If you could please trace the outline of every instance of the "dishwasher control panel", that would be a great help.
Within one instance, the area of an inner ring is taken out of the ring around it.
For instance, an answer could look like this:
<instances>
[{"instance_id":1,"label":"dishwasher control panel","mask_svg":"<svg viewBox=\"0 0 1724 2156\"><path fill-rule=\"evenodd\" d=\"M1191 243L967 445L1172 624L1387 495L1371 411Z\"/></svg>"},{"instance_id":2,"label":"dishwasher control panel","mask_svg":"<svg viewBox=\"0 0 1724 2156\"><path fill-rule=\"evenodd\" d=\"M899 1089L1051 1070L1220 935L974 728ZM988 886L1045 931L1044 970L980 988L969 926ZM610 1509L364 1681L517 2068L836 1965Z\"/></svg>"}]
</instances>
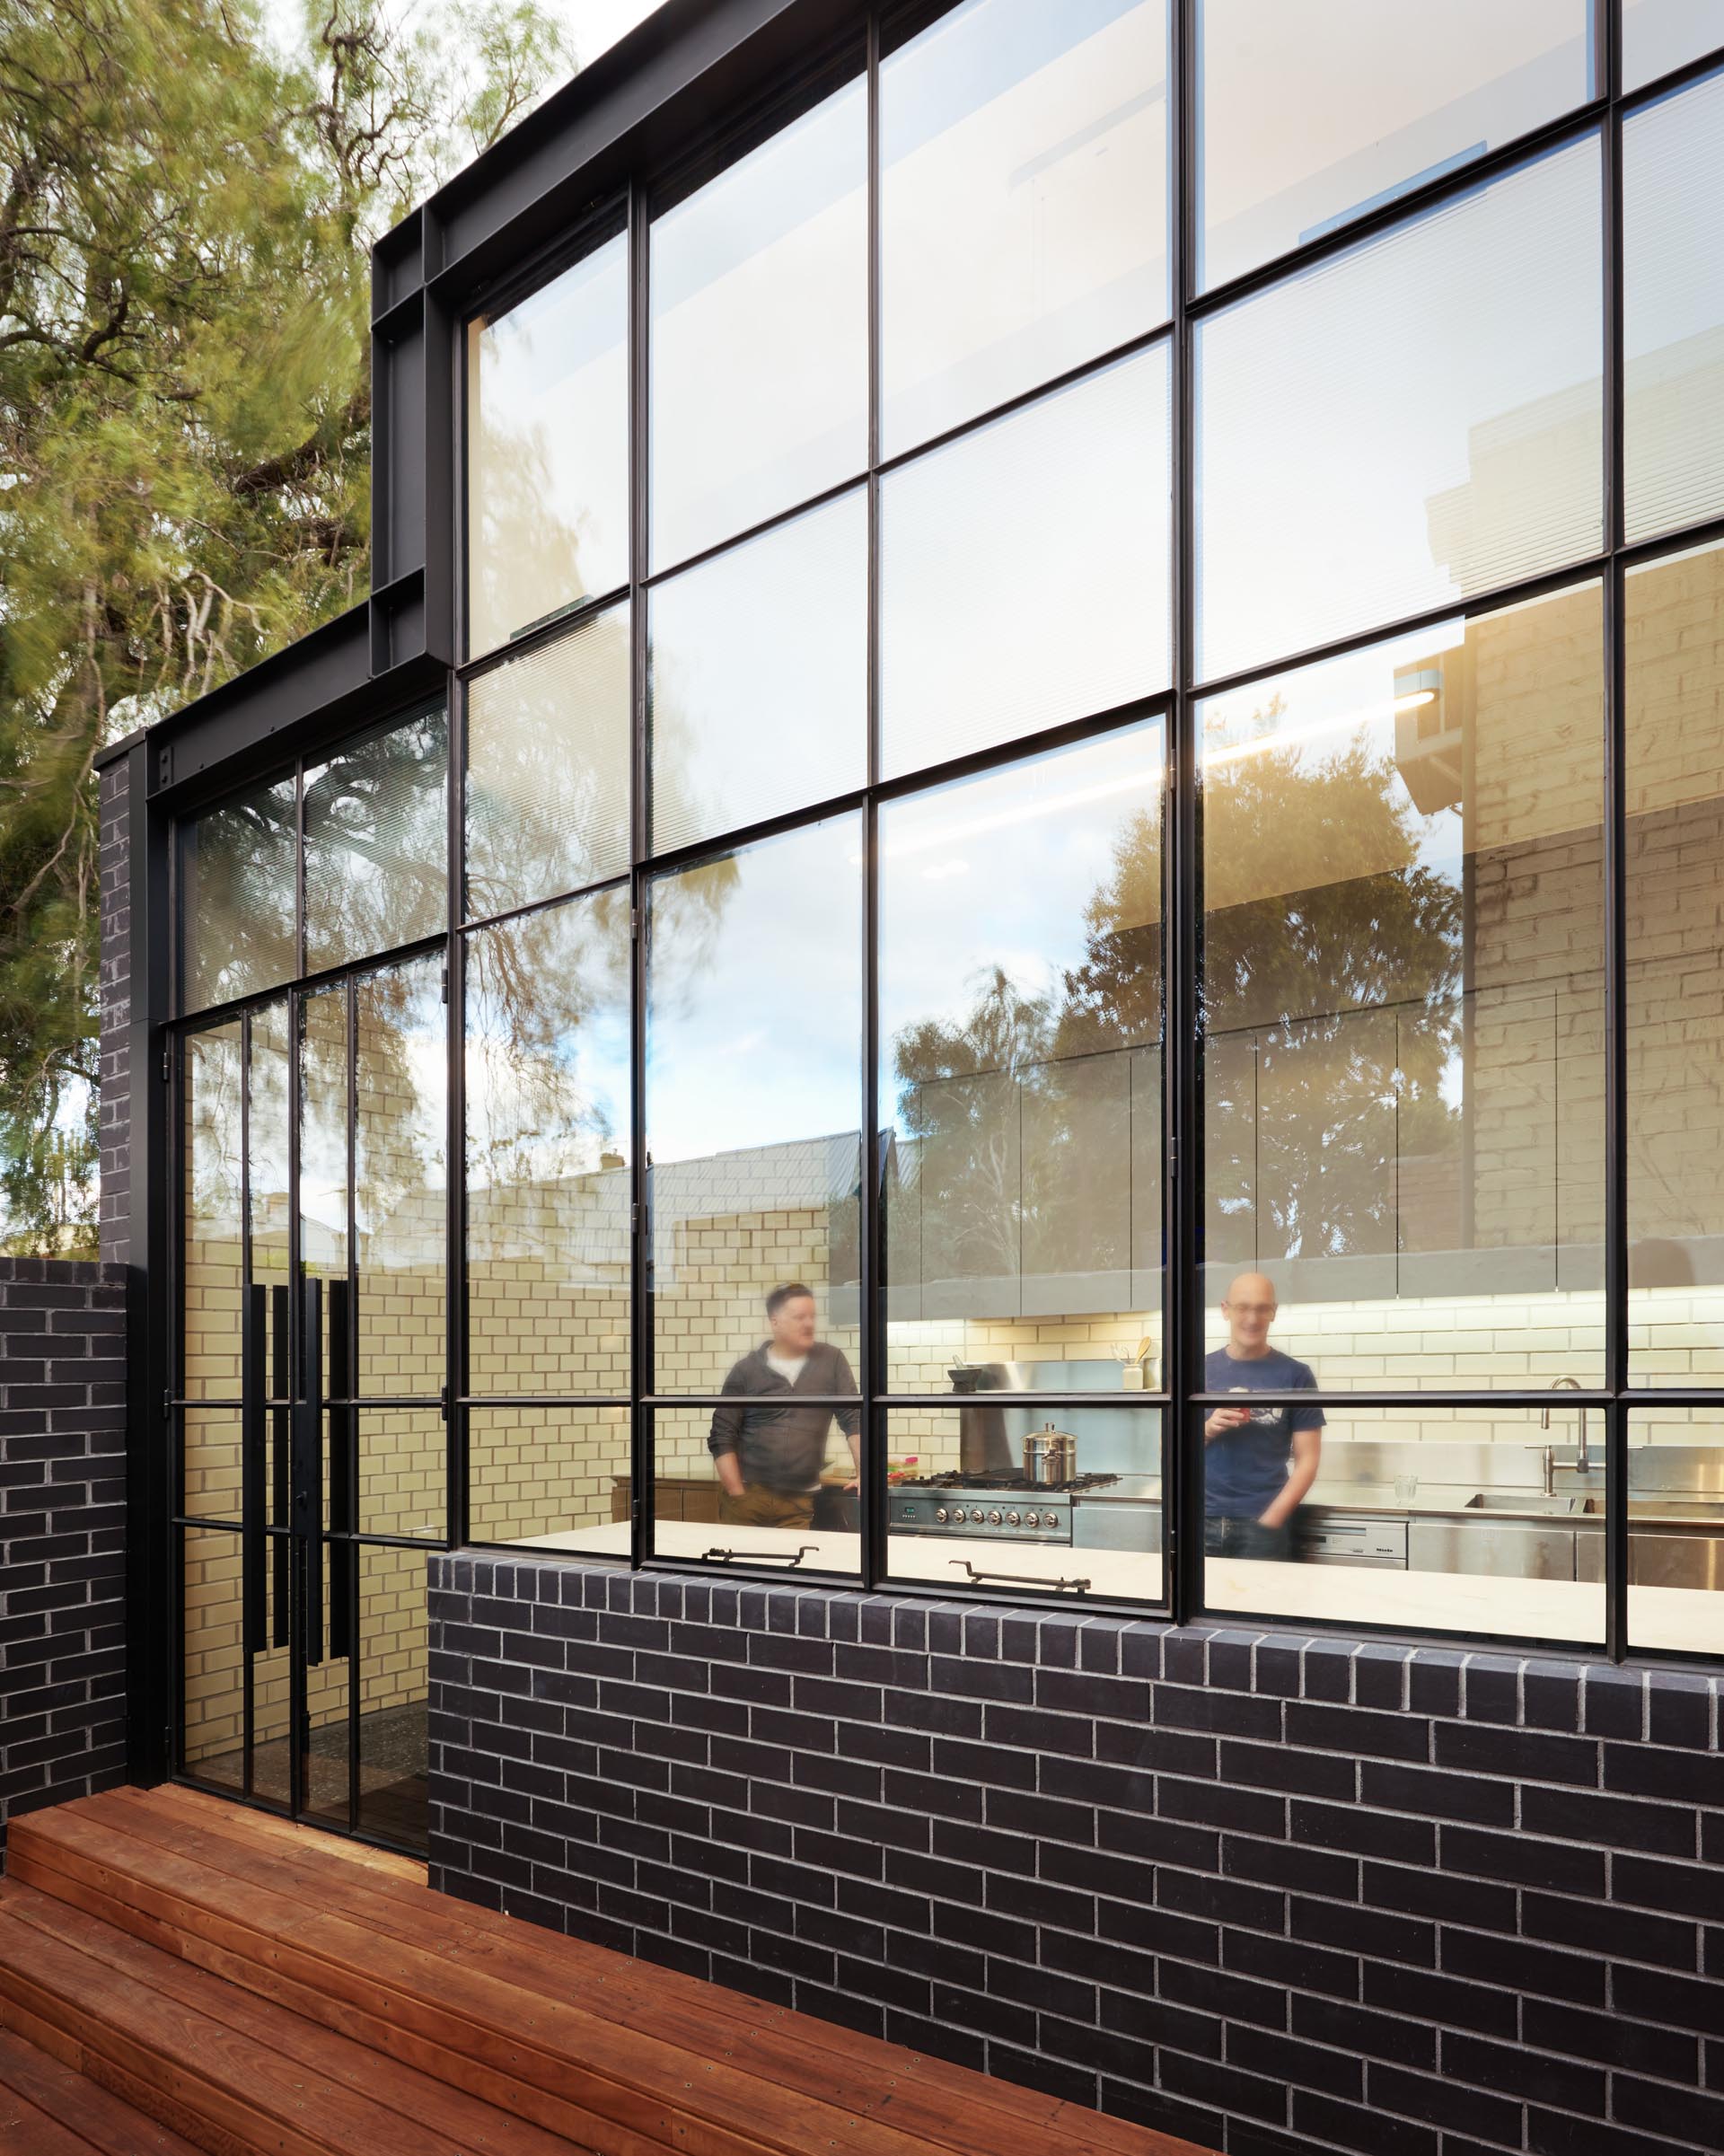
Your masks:
<instances>
[{"instance_id":1,"label":"dishwasher control panel","mask_svg":"<svg viewBox=\"0 0 1724 2156\"><path fill-rule=\"evenodd\" d=\"M1321 1519L1299 1523L1297 1543L1306 1562L1363 1564L1405 1569L1408 1556L1408 1523L1404 1518L1383 1518L1376 1515L1326 1512Z\"/></svg>"}]
</instances>

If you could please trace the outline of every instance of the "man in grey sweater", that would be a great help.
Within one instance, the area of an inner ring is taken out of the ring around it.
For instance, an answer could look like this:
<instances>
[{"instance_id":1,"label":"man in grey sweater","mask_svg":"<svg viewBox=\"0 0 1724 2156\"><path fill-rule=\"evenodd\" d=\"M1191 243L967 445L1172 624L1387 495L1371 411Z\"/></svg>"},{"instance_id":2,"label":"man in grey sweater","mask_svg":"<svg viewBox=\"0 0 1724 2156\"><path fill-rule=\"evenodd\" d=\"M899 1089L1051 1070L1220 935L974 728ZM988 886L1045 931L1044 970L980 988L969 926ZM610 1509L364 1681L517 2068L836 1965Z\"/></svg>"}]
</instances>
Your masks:
<instances>
[{"instance_id":1,"label":"man in grey sweater","mask_svg":"<svg viewBox=\"0 0 1724 2156\"><path fill-rule=\"evenodd\" d=\"M719 1518L728 1524L805 1529L811 1526L831 1422L835 1416L849 1444L855 1472L845 1487L855 1491L859 1482L860 1412L814 1404L821 1398L857 1392L849 1361L838 1348L817 1340L814 1298L801 1281L776 1286L765 1299L770 1337L733 1366L723 1386L725 1400L713 1412L708 1441L721 1487Z\"/></svg>"}]
</instances>

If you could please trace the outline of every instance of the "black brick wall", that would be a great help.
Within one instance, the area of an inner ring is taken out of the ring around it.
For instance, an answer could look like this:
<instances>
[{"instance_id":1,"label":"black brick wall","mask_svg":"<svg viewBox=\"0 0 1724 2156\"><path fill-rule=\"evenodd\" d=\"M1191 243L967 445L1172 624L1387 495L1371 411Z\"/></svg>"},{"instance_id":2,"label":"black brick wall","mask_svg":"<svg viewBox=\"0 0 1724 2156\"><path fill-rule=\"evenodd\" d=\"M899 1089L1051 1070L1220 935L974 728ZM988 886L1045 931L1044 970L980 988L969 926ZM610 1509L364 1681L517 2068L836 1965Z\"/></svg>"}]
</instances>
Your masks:
<instances>
[{"instance_id":1,"label":"black brick wall","mask_svg":"<svg viewBox=\"0 0 1724 2156\"><path fill-rule=\"evenodd\" d=\"M125 1779L125 1541L124 1270L113 1265L0 1257L0 1860L8 1817Z\"/></svg>"},{"instance_id":2,"label":"black brick wall","mask_svg":"<svg viewBox=\"0 0 1724 2156\"><path fill-rule=\"evenodd\" d=\"M100 777L101 849L100 1078L99 1134L101 1254L104 1261L123 1264L129 1256L130 1116L129 1040L130 1007L128 764L124 754L102 769Z\"/></svg>"},{"instance_id":3,"label":"black brick wall","mask_svg":"<svg viewBox=\"0 0 1724 2156\"><path fill-rule=\"evenodd\" d=\"M466 1555L431 1558L432 1880L448 1891L1246 2156L1334 2149L1382 2156L1626 2156L1724 2148L1724 1775L1716 1680L1688 1674L1039 1613L1019 1615L808 1588L755 1588Z\"/></svg>"}]
</instances>

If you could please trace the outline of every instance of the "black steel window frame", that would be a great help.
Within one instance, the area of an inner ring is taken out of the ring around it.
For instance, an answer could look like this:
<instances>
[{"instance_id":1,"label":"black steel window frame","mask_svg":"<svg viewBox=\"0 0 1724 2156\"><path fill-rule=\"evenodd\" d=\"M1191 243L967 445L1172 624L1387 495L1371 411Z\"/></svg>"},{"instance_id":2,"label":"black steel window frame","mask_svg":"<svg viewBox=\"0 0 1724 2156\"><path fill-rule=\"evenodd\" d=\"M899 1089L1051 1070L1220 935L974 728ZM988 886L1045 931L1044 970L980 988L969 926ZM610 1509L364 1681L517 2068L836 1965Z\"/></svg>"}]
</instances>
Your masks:
<instances>
[{"instance_id":1,"label":"black steel window frame","mask_svg":"<svg viewBox=\"0 0 1724 2156\"><path fill-rule=\"evenodd\" d=\"M1169 0L1170 319L888 460L879 456L879 73L883 42L920 28L942 9L875 10L866 20L869 398L867 468L682 560L648 570L646 383L650 218L670 189L679 198L852 75L832 49L812 53L805 78L721 128L671 173L645 172L591 207L567 239L501 284L471 292L454 321L453 444L458 550L456 647L465 647L467 324L479 312L494 318L622 227L629 242L630 580L451 670L449 912L446 936L363 961L361 971L446 944L449 972L449 1547L465 1542L468 1412L488 1406L626 1406L632 1415L632 1527L628 1564L769 1582L783 1571L704 1566L653 1553L654 1411L699 1408L713 1396L656 1395L640 1381L651 1364L650 1228L644 1164L645 905L653 876L840 813L860 813L863 826L864 934L861 1393L866 1434L860 1574L816 1575L843 1587L927 1595L930 1582L892 1578L886 1558L884 1421L892 1409L953 1405L953 1395L893 1395L885 1390L878 1207L877 811L888 800L1021 761L1148 715L1163 717L1167 782L1164 856L1164 1386L1118 1398L1121 1410L1160 1413L1165 1493L1163 1597L1121 1605L1087 1597L1073 1606L1277 1628L1287 1619L1205 1606L1201 1474L1186 1421L1204 1403L1201 1260L1201 814L1192 715L1203 698L1395 637L1597 581L1605 620L1605 1365L1604 1384L1563 1397L1605 1412L1607 1473L1605 1653L1612 1661L1679 1659L1628 1638L1626 1449L1632 1410L1690 1405L1724 1408L1724 1388L1631 1386L1628 1360L1626 964L1624 947L1624 578L1632 568L1724 538L1724 515L1624 543L1622 134L1624 119L1724 65L1720 48L1623 93L1618 5L1592 0L1592 95L1539 128L1232 279L1196 292L1198 0ZM1202 320L1561 147L1590 137L1600 142L1605 519L1600 548L1556 569L1203 680L1195 675L1195 330ZM482 673L559 639L625 599L630 606L631 867L583 891L629 889L636 928L631 1031L633 1226L629 1395L470 1395L464 1333L464 950L471 931L584 894L573 890L472 920L463 919L466 684ZM878 488L891 471L1165 339L1172 370L1173 682L1144 699L883 783L878 771ZM864 788L655 856L649 851L646 687L647 600L655 585L863 485L868 506L868 762ZM1429 1388L1302 1394L1336 1407L1531 1409L1549 1404L1542 1389ZM1302 1617L1297 1632L1485 1643L1591 1655L1573 1641ZM1051 1596L941 1587L941 1595L1013 1608L1044 1606ZM1012 1394L1027 1405L1097 1405L1097 1395ZM241 1008L197 1015L205 1025Z\"/></svg>"}]
</instances>

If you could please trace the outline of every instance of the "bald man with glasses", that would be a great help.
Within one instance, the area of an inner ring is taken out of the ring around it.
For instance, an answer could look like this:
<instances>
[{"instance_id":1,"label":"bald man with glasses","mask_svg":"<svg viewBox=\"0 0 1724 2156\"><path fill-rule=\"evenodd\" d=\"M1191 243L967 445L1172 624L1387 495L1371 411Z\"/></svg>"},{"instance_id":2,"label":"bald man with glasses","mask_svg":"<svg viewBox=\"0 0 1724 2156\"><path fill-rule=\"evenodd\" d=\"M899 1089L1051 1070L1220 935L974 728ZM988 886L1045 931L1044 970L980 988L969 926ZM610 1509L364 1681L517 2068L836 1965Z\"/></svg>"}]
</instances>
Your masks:
<instances>
[{"instance_id":1,"label":"bald man with glasses","mask_svg":"<svg viewBox=\"0 0 1724 2156\"><path fill-rule=\"evenodd\" d=\"M1205 1417L1205 1549L1209 1555L1284 1561L1293 1554L1292 1517L1316 1479L1324 1418L1321 1406L1283 1400L1212 1408ZM1246 1392L1286 1395L1316 1388L1312 1368L1271 1347L1269 1335L1279 1308L1269 1278L1252 1271L1235 1278L1220 1307L1228 1325L1228 1342L1206 1358L1204 1391L1213 1394Z\"/></svg>"}]
</instances>

